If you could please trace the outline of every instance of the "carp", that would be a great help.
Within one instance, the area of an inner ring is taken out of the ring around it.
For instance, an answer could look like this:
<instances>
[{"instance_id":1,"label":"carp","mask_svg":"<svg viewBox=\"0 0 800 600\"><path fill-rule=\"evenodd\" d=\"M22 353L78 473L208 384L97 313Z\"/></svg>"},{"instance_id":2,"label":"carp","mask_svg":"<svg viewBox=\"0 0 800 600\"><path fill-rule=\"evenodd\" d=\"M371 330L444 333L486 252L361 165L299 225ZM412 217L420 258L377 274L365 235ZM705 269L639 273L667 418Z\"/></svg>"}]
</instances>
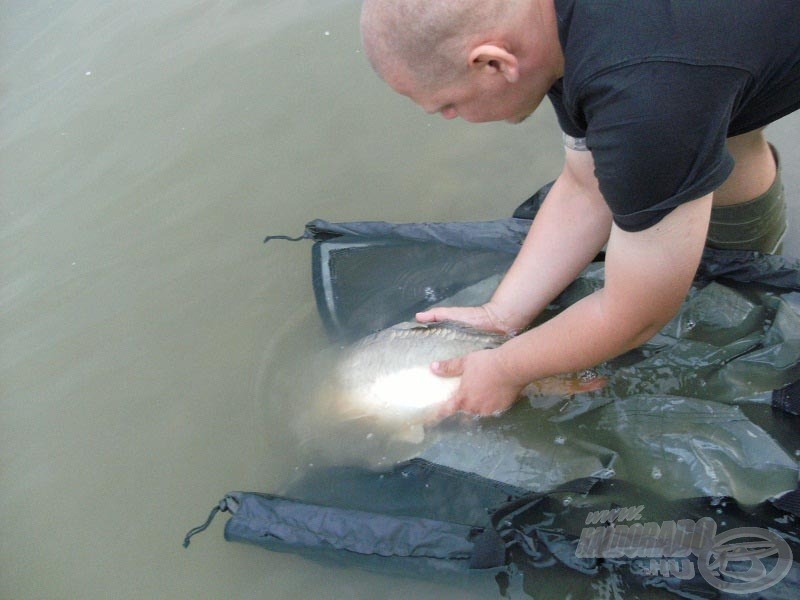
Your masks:
<instances>
[{"instance_id":1,"label":"carp","mask_svg":"<svg viewBox=\"0 0 800 600\"><path fill-rule=\"evenodd\" d=\"M424 426L436 423L439 410L459 387L460 377L445 378L435 375L430 369L431 362L452 359L478 350L495 348L508 340L508 336L478 330L453 322L423 323L403 322L367 336L344 350L323 389L342 419L372 419L384 429L391 428L399 438L412 443L420 443L424 436ZM554 376L533 382L524 389L522 395L529 398L539 396L566 396L602 388L606 381L591 371L577 375Z\"/></svg>"}]
</instances>

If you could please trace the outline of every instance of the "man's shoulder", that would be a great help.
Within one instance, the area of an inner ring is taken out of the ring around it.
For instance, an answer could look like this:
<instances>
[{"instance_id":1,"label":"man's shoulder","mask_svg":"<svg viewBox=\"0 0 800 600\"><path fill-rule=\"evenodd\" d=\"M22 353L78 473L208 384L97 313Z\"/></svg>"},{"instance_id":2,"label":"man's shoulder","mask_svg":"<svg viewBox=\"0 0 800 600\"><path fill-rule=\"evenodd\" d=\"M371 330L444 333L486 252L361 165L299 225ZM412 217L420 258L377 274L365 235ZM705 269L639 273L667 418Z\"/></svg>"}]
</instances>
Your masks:
<instances>
[{"instance_id":1,"label":"man's shoulder","mask_svg":"<svg viewBox=\"0 0 800 600\"><path fill-rule=\"evenodd\" d=\"M620 0L556 0L559 34L565 56L565 91L569 94L573 87L603 72L638 62L660 60L689 64L736 68L753 73L758 72L778 45L775 40L783 40L783 46L798 46L797 32L800 27L800 14L795 3L781 0L766 0L760 3L737 3L720 0L661 2L636 2Z\"/></svg>"}]
</instances>

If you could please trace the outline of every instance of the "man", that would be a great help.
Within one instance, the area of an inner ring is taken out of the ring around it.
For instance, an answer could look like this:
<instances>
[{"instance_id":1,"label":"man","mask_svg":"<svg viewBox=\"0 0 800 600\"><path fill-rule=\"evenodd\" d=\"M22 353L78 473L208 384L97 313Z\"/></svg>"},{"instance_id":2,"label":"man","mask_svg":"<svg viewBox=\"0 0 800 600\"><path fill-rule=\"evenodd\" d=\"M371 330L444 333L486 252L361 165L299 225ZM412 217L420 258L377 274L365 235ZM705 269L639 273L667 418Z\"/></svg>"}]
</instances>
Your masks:
<instances>
[{"instance_id":1,"label":"man","mask_svg":"<svg viewBox=\"0 0 800 600\"><path fill-rule=\"evenodd\" d=\"M394 89L430 112L475 122L497 120L520 123L549 95L565 135L565 166L541 208L514 263L489 303L481 307L441 308L417 314L418 321L458 320L483 329L514 333L522 331L606 245L605 287L552 319L517 336L498 348L431 365L439 376L461 376L461 384L447 410L489 415L508 409L526 384L542 377L591 367L640 345L662 328L678 311L691 284L705 245L778 252L785 225L785 211L776 158L762 133L763 126L800 107L800 4L795 0L613 1L563 0L365 0L362 13L362 33L366 53L378 74Z\"/></svg>"}]
</instances>

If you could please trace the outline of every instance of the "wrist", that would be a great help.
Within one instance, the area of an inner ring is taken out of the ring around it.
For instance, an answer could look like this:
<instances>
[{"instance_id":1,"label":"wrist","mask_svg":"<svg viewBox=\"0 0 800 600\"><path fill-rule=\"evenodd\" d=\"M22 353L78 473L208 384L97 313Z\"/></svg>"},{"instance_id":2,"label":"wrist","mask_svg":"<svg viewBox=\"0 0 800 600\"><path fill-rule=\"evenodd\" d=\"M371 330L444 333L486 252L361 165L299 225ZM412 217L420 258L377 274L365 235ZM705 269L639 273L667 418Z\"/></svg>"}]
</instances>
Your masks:
<instances>
[{"instance_id":1,"label":"wrist","mask_svg":"<svg viewBox=\"0 0 800 600\"><path fill-rule=\"evenodd\" d=\"M520 365L514 353L514 351L508 348L508 343L490 351L494 354L496 368L501 378L510 385L521 390L523 388L536 378L531 376L527 369Z\"/></svg>"},{"instance_id":2,"label":"wrist","mask_svg":"<svg viewBox=\"0 0 800 600\"><path fill-rule=\"evenodd\" d=\"M504 334L512 337L518 335L528 324L528 319L521 315L515 313L493 299L483 305L483 308L486 313L487 317L494 328Z\"/></svg>"}]
</instances>

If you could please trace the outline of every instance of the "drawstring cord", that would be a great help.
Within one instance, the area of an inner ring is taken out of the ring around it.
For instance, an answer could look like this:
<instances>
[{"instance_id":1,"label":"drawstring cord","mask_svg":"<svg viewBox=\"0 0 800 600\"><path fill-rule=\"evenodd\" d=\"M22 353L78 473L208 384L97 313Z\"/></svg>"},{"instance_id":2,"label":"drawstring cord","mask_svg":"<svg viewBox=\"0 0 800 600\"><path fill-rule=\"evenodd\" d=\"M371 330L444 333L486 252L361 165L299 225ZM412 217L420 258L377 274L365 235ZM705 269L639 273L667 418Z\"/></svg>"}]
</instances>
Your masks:
<instances>
[{"instance_id":1,"label":"drawstring cord","mask_svg":"<svg viewBox=\"0 0 800 600\"><path fill-rule=\"evenodd\" d=\"M206 530L210 525L218 512L222 511L224 512L228 510L227 497L219 502L219 504L212 509L206 521L203 525L194 528L187 533L183 542L183 547L187 549L193 536Z\"/></svg>"},{"instance_id":2,"label":"drawstring cord","mask_svg":"<svg viewBox=\"0 0 800 600\"><path fill-rule=\"evenodd\" d=\"M271 235L273 236L268 236L264 239L264 243L274 240L285 240L293 242L301 241L305 238L304 234L298 237L293 237L285 235Z\"/></svg>"}]
</instances>

